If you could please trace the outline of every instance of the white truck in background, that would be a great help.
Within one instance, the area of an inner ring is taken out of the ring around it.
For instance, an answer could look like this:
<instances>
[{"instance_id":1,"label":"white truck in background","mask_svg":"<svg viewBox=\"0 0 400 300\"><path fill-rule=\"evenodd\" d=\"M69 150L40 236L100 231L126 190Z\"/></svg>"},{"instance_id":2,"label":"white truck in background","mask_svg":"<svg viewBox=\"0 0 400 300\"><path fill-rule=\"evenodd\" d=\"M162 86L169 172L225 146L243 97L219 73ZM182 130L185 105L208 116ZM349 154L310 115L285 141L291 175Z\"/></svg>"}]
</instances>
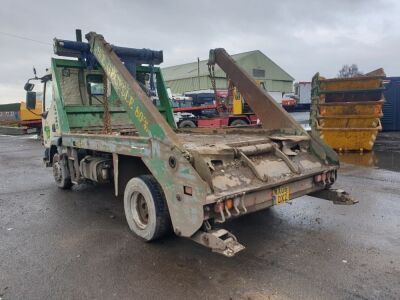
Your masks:
<instances>
[{"instance_id":1,"label":"white truck in background","mask_svg":"<svg viewBox=\"0 0 400 300\"><path fill-rule=\"evenodd\" d=\"M308 110L310 109L311 99L311 82L296 82L294 85L295 95L297 102L295 109L296 110Z\"/></svg>"}]
</instances>

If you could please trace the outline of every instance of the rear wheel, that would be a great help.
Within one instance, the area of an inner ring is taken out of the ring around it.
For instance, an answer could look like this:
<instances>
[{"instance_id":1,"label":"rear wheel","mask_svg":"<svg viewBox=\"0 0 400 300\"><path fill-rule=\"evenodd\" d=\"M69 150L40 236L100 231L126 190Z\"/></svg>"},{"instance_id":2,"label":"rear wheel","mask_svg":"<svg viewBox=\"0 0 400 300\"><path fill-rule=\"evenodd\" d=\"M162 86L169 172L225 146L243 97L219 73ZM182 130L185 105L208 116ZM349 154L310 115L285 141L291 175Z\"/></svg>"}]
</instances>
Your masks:
<instances>
[{"instance_id":1,"label":"rear wheel","mask_svg":"<svg viewBox=\"0 0 400 300\"><path fill-rule=\"evenodd\" d=\"M248 124L245 120L241 119L236 119L232 121L230 125L231 126L239 126L248 125Z\"/></svg>"},{"instance_id":2,"label":"rear wheel","mask_svg":"<svg viewBox=\"0 0 400 300\"><path fill-rule=\"evenodd\" d=\"M171 227L171 222L164 194L161 187L153 176L149 175L143 175L132 179L127 183L124 194L124 209L126 218L131 231L145 240L150 241L160 238L166 234Z\"/></svg>"},{"instance_id":3,"label":"rear wheel","mask_svg":"<svg viewBox=\"0 0 400 300\"><path fill-rule=\"evenodd\" d=\"M70 189L72 186L72 184L69 172L67 166L66 162L62 159L60 159L58 154L55 154L53 158L53 176L58 187L62 189Z\"/></svg>"},{"instance_id":4,"label":"rear wheel","mask_svg":"<svg viewBox=\"0 0 400 300\"><path fill-rule=\"evenodd\" d=\"M191 120L183 120L181 123L180 121L179 128L195 128L196 126L195 122Z\"/></svg>"}]
</instances>

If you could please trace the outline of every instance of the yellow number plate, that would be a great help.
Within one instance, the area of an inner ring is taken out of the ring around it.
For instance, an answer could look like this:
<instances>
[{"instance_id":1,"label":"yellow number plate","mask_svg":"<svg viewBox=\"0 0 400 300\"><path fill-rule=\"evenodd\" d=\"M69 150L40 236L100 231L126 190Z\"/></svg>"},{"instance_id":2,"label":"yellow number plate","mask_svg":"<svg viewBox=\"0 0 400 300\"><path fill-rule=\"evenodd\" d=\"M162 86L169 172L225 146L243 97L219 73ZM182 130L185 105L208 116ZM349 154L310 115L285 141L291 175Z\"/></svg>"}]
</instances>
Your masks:
<instances>
[{"instance_id":1,"label":"yellow number plate","mask_svg":"<svg viewBox=\"0 0 400 300\"><path fill-rule=\"evenodd\" d=\"M289 187L285 186L281 186L273 190L272 194L273 196L274 204L276 205L281 204L287 202L290 198L290 196Z\"/></svg>"}]
</instances>

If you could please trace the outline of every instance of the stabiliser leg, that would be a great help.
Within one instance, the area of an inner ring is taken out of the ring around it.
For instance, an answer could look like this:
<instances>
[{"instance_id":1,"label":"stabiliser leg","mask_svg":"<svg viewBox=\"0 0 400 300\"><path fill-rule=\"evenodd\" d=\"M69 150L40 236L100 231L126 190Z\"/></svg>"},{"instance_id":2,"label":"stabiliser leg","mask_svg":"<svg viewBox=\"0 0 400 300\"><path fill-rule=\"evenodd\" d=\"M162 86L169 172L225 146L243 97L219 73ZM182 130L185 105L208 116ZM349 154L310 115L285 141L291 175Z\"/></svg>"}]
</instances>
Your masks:
<instances>
[{"instance_id":1,"label":"stabiliser leg","mask_svg":"<svg viewBox=\"0 0 400 300\"><path fill-rule=\"evenodd\" d=\"M350 196L347 192L341 189L337 189L330 188L309 194L309 196L315 197L331 201L335 204L342 205L353 205L359 202L359 201Z\"/></svg>"},{"instance_id":2,"label":"stabiliser leg","mask_svg":"<svg viewBox=\"0 0 400 300\"><path fill-rule=\"evenodd\" d=\"M245 249L245 247L237 241L237 238L233 234L228 231L224 229L210 229L212 230L204 231L200 230L194 234L191 238L194 241L210 249L214 252L221 254L228 257L233 257L237 253Z\"/></svg>"}]
</instances>

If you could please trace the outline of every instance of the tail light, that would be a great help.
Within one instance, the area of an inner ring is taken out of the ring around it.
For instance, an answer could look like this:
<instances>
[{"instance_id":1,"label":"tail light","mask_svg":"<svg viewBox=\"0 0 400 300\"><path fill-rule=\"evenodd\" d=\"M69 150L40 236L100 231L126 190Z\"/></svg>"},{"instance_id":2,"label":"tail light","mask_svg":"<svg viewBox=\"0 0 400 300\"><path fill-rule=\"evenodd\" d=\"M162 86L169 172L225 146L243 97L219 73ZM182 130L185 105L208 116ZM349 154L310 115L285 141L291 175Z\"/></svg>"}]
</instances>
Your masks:
<instances>
[{"instance_id":1,"label":"tail light","mask_svg":"<svg viewBox=\"0 0 400 300\"><path fill-rule=\"evenodd\" d=\"M227 199L225 202L225 208L229 209L228 210L232 208L233 206L233 200L231 199Z\"/></svg>"},{"instance_id":2,"label":"tail light","mask_svg":"<svg viewBox=\"0 0 400 300\"><path fill-rule=\"evenodd\" d=\"M214 206L214 211L218 213L222 211L224 208L225 204L222 202L217 202Z\"/></svg>"},{"instance_id":3,"label":"tail light","mask_svg":"<svg viewBox=\"0 0 400 300\"><path fill-rule=\"evenodd\" d=\"M323 173L319 174L318 174L314 176L314 182L319 183L333 183L336 179L336 171L334 170Z\"/></svg>"}]
</instances>

